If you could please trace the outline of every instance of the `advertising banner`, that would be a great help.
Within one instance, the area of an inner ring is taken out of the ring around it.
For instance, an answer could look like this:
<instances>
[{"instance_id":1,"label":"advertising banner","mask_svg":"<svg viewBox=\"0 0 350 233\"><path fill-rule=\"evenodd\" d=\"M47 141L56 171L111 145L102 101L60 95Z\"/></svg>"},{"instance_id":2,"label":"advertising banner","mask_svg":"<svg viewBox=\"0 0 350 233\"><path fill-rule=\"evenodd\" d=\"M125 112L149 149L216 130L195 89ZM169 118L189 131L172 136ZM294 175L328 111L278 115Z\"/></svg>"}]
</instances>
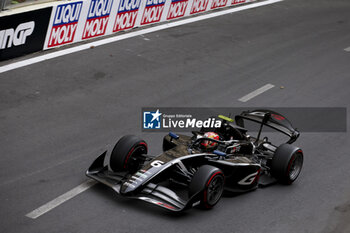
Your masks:
<instances>
[{"instance_id":1,"label":"advertising banner","mask_svg":"<svg viewBox=\"0 0 350 233\"><path fill-rule=\"evenodd\" d=\"M95 37L105 35L107 26L108 24L111 11L113 2L113 0L91 0L83 32L82 39L86 39Z\"/></svg>"},{"instance_id":2,"label":"advertising banner","mask_svg":"<svg viewBox=\"0 0 350 233\"><path fill-rule=\"evenodd\" d=\"M70 43L74 41L77 30L81 12L83 5L83 1L73 2L60 5L54 7L53 16L50 21L50 27L47 33L46 41L45 45L49 48Z\"/></svg>"},{"instance_id":3,"label":"advertising banner","mask_svg":"<svg viewBox=\"0 0 350 233\"><path fill-rule=\"evenodd\" d=\"M135 25L136 19L139 13L139 9L141 4L141 0L120 0L120 2L118 6L118 11L116 16L114 25L113 30L113 32L115 32L128 29L135 27Z\"/></svg>"},{"instance_id":4,"label":"advertising banner","mask_svg":"<svg viewBox=\"0 0 350 233\"><path fill-rule=\"evenodd\" d=\"M17 57L27 54L42 50L44 43L47 29L51 14L52 7L32 11L6 16L0 17L0 61Z\"/></svg>"},{"instance_id":5,"label":"advertising banner","mask_svg":"<svg viewBox=\"0 0 350 233\"><path fill-rule=\"evenodd\" d=\"M54 6L37 10L6 16L0 17L0 61L10 59L42 50L61 46L126 30L146 25L172 20L191 15L205 12L211 10L228 6L244 4L256 0L88 0L84 1L80 0L73 1L55 4Z\"/></svg>"}]
</instances>

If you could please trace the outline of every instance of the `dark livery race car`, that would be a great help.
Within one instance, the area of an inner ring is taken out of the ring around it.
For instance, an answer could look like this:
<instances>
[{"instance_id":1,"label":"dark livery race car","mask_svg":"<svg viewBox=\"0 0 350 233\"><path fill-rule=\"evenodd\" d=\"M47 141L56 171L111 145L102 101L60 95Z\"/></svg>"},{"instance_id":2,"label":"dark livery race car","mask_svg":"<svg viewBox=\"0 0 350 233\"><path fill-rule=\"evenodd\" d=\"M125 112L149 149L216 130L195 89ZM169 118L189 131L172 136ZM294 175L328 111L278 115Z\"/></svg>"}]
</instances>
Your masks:
<instances>
[{"instance_id":1,"label":"dark livery race car","mask_svg":"<svg viewBox=\"0 0 350 233\"><path fill-rule=\"evenodd\" d=\"M285 184L292 184L297 178L302 168L303 160L303 153L301 149L291 144L299 137L299 133L283 115L267 110L256 110L254 111L246 111L235 117L235 125L233 119L220 115L222 123L220 128L204 129L192 132L193 136L179 135L170 132L163 140L163 153L157 156L147 155L148 146L146 142L133 135L124 136L117 142L110 155L109 164L105 165L106 151L96 159L87 171L86 175L110 187L117 193L123 196L142 200L172 211L181 211L197 205L209 209L216 205L224 191L235 192L244 192L256 189L260 186L268 185L277 182ZM262 129L267 126L288 136L288 141L278 146L271 143L266 136L261 140ZM244 126L245 121L258 122L259 130L256 137L249 136Z\"/></svg>"}]
</instances>

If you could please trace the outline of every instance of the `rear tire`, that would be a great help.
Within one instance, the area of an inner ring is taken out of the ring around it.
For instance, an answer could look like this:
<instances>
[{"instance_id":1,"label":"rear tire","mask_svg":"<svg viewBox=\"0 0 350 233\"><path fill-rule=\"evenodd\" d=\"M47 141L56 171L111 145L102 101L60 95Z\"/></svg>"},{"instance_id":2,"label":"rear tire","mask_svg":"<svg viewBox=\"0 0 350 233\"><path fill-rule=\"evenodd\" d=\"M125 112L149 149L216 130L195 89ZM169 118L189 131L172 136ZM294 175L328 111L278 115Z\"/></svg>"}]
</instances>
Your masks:
<instances>
[{"instance_id":1,"label":"rear tire","mask_svg":"<svg viewBox=\"0 0 350 233\"><path fill-rule=\"evenodd\" d=\"M140 159L139 158L141 154L147 154L147 145L145 141L133 135L126 135L119 140L116 144L112 151L110 159L110 166L112 170L116 172L125 171L132 172L136 172L139 167L140 163Z\"/></svg>"},{"instance_id":2,"label":"rear tire","mask_svg":"<svg viewBox=\"0 0 350 233\"><path fill-rule=\"evenodd\" d=\"M301 171L303 163L303 154L302 150L289 144L283 144L278 147L272 160L271 167L271 171L273 176L280 182L284 184L292 184L298 177Z\"/></svg>"},{"instance_id":3,"label":"rear tire","mask_svg":"<svg viewBox=\"0 0 350 233\"><path fill-rule=\"evenodd\" d=\"M207 165L202 165L197 171L194 175L191 182L189 186L189 196L198 195L200 200L200 206L206 209L210 209L216 205L220 199L223 193L224 189L224 185L225 181L223 172L218 168L213 166Z\"/></svg>"}]
</instances>

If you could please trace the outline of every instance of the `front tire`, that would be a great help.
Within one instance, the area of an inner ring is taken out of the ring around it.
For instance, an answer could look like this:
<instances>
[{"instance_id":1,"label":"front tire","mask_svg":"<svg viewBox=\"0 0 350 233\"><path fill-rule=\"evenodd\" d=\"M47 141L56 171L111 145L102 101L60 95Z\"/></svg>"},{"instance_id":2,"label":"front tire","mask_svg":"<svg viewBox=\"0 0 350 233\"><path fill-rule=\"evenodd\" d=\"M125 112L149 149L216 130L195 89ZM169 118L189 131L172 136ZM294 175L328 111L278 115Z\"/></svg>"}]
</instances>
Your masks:
<instances>
[{"instance_id":1,"label":"front tire","mask_svg":"<svg viewBox=\"0 0 350 233\"><path fill-rule=\"evenodd\" d=\"M289 144L283 144L278 147L272 160L271 167L271 171L273 176L280 182L284 184L292 184L298 177L301 171L303 163L303 154L302 150Z\"/></svg>"},{"instance_id":2,"label":"front tire","mask_svg":"<svg viewBox=\"0 0 350 233\"><path fill-rule=\"evenodd\" d=\"M202 165L193 176L192 180L189 186L189 196L191 197L197 194L200 200L200 206L206 209L210 209L216 205L220 199L223 193L224 189L224 185L225 181L223 172L218 168L213 166L207 165Z\"/></svg>"},{"instance_id":3,"label":"front tire","mask_svg":"<svg viewBox=\"0 0 350 233\"><path fill-rule=\"evenodd\" d=\"M136 172L139 167L140 163L140 156L143 154L147 154L147 145L145 141L141 139L134 135L126 135L119 140L116 144L112 151L110 159L110 165L111 169L115 172L126 171L131 172Z\"/></svg>"}]
</instances>

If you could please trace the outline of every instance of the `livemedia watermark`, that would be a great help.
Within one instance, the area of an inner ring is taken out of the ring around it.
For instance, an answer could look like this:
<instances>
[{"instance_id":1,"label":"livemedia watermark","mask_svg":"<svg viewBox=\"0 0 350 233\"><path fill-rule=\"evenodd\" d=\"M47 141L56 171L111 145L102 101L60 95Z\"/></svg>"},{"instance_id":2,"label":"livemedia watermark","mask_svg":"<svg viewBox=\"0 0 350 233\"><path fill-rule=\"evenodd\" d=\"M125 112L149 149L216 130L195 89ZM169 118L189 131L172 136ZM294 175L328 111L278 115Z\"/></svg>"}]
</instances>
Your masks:
<instances>
[{"instance_id":1,"label":"livemedia watermark","mask_svg":"<svg viewBox=\"0 0 350 233\"><path fill-rule=\"evenodd\" d=\"M291 108L287 107L275 108L264 107L230 108L213 108L167 107L144 107L141 111L142 131L147 132L167 132L171 131L184 132L188 132L194 130L198 130L202 128L220 128L222 123L222 119L219 115L232 119L232 124L235 124L235 116L240 114L245 111L253 111L259 109L270 110L280 114L290 121L293 127L298 129L301 132L347 132L347 109L344 107L295 107Z\"/></svg>"}]
</instances>

